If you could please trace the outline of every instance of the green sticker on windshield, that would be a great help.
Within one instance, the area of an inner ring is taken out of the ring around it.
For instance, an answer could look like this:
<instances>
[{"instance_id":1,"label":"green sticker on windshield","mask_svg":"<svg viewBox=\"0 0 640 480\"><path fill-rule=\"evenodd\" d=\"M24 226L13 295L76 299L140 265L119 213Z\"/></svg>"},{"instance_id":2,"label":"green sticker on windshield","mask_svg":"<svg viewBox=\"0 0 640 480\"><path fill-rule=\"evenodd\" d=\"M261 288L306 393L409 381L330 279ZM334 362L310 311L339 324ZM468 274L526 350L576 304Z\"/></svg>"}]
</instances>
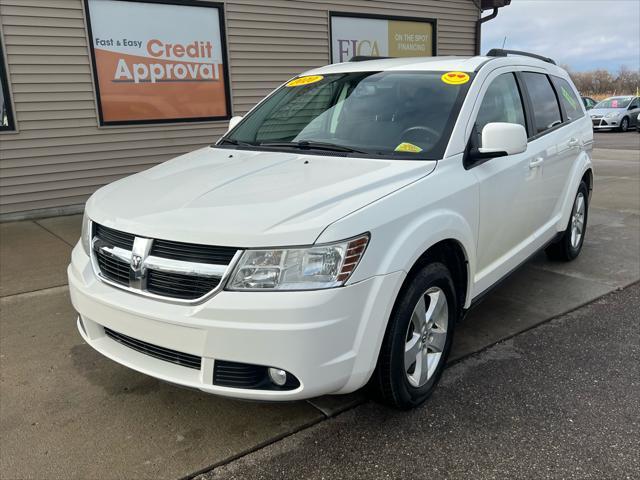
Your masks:
<instances>
[{"instance_id":1,"label":"green sticker on windshield","mask_svg":"<svg viewBox=\"0 0 640 480\"><path fill-rule=\"evenodd\" d=\"M405 142L401 142L395 149L396 152L403 152L418 153L423 151L423 149L411 143Z\"/></svg>"},{"instance_id":2,"label":"green sticker on windshield","mask_svg":"<svg viewBox=\"0 0 640 480\"><path fill-rule=\"evenodd\" d=\"M561 87L562 92L563 96L567 102L571 105L574 110L577 110L578 108L577 104L575 100L572 96L565 88L566 87Z\"/></svg>"}]
</instances>

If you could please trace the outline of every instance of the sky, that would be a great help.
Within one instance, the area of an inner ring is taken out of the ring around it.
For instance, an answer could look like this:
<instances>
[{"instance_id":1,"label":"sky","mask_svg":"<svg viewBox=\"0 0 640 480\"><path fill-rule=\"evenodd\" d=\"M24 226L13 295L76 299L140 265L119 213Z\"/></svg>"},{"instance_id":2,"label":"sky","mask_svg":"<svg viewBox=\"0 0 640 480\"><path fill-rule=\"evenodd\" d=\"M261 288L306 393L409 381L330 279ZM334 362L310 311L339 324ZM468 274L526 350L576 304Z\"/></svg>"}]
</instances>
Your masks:
<instances>
[{"instance_id":1,"label":"sky","mask_svg":"<svg viewBox=\"0 0 640 480\"><path fill-rule=\"evenodd\" d=\"M501 48L506 35L505 48L528 51L553 58L558 64L567 65L574 71L583 71L595 69L605 69L616 73L622 64L634 70L640 69L640 0L512 0L511 5L500 9L497 18L484 23L482 29L482 54L493 48Z\"/></svg>"}]
</instances>

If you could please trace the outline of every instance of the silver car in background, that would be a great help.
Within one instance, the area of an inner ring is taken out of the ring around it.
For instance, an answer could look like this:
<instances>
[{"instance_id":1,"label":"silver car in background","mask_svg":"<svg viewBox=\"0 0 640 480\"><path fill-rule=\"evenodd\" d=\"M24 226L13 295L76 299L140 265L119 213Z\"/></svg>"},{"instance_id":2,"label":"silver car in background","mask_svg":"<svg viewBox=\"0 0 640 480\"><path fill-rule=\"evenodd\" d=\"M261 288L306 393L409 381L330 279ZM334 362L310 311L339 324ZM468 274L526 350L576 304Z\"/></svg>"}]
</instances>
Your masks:
<instances>
[{"instance_id":1,"label":"silver car in background","mask_svg":"<svg viewBox=\"0 0 640 480\"><path fill-rule=\"evenodd\" d=\"M605 99L594 106L588 113L591 118L594 130L616 129L620 131L624 132L633 127L638 127L639 123L638 117L640 113L640 97L630 96L616 96Z\"/></svg>"}]
</instances>

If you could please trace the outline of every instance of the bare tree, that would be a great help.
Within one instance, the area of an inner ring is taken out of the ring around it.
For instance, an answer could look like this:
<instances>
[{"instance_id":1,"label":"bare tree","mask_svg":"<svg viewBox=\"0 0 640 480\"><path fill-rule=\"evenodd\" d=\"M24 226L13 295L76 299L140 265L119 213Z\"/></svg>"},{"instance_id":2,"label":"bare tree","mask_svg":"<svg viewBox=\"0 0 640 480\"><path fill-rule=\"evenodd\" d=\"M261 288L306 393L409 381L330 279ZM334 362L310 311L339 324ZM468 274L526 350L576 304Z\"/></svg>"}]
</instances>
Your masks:
<instances>
[{"instance_id":1,"label":"bare tree","mask_svg":"<svg viewBox=\"0 0 640 480\"><path fill-rule=\"evenodd\" d=\"M640 71L634 71L625 66L621 66L618 72L614 75L606 70L600 69L592 71L580 72L574 72L566 67L564 67L569 73L579 92L584 96L602 97L614 95L633 95L637 93L640 88Z\"/></svg>"}]
</instances>

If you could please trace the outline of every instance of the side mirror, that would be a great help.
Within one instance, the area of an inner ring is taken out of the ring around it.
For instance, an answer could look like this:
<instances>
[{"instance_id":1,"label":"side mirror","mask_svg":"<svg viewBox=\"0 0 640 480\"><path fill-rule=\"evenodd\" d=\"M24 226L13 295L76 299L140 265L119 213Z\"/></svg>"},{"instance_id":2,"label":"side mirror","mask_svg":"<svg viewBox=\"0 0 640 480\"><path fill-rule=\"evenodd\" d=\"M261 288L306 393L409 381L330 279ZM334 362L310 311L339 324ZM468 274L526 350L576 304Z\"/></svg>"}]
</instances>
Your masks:
<instances>
[{"instance_id":1,"label":"side mirror","mask_svg":"<svg viewBox=\"0 0 640 480\"><path fill-rule=\"evenodd\" d=\"M233 116L229 121L228 128L227 132L231 130L237 126L243 118L242 116Z\"/></svg>"},{"instance_id":2,"label":"side mirror","mask_svg":"<svg viewBox=\"0 0 640 480\"><path fill-rule=\"evenodd\" d=\"M525 128L519 124L496 122L494 123L489 123L482 129L482 146L477 150L484 156L496 156L513 155L525 152L527 149L527 134Z\"/></svg>"}]
</instances>

